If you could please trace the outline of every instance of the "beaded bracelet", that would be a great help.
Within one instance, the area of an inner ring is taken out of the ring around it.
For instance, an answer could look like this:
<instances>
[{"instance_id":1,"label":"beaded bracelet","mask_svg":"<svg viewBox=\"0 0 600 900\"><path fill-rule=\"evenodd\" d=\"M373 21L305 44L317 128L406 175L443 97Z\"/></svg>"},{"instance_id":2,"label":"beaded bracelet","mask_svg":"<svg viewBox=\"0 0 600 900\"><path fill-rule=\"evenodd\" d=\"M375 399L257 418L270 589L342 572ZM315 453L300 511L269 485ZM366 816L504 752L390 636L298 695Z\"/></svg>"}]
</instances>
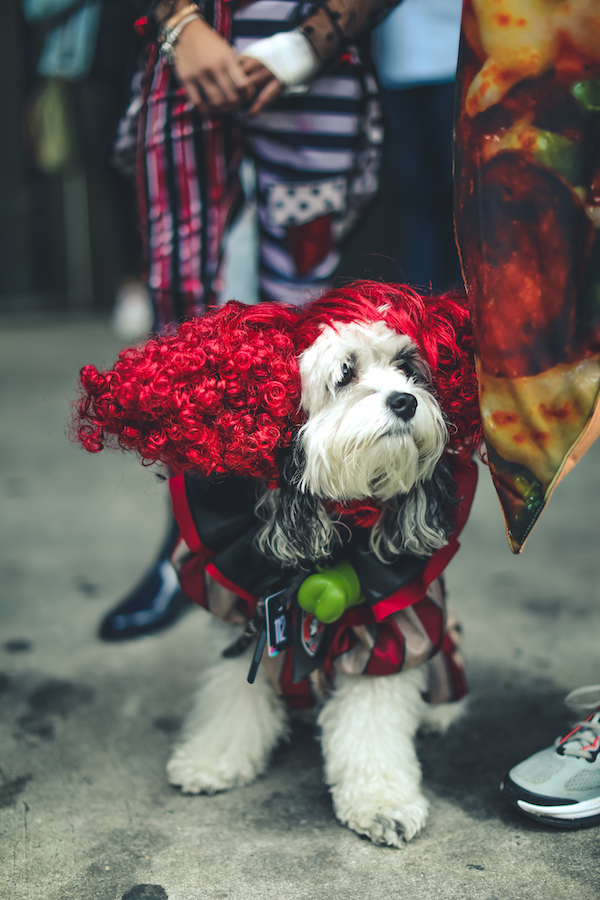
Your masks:
<instances>
[{"instance_id":1,"label":"beaded bracelet","mask_svg":"<svg viewBox=\"0 0 600 900\"><path fill-rule=\"evenodd\" d=\"M174 50L177 42L185 27L191 22L197 19L201 19L205 21L197 6L194 4L187 7L177 16L174 24L172 18L161 27L159 35L160 49L160 56L165 58L170 65L174 65L175 59Z\"/></svg>"}]
</instances>

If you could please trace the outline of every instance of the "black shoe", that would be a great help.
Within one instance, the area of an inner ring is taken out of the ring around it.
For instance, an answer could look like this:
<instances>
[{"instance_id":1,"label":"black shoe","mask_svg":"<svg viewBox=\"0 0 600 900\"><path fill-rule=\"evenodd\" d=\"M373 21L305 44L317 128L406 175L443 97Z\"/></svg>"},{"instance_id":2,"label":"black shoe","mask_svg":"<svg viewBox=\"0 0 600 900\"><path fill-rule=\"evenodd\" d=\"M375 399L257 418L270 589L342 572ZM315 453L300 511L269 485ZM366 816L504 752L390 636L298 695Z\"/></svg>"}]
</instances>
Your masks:
<instances>
[{"instance_id":1,"label":"black shoe","mask_svg":"<svg viewBox=\"0 0 600 900\"><path fill-rule=\"evenodd\" d=\"M159 555L158 561L150 572L132 592L105 616L100 625L99 636L102 640L110 641L128 639L162 630L171 625L182 613L190 608L192 603L181 591L177 575L170 561L170 556L179 532L174 528Z\"/></svg>"}]
</instances>

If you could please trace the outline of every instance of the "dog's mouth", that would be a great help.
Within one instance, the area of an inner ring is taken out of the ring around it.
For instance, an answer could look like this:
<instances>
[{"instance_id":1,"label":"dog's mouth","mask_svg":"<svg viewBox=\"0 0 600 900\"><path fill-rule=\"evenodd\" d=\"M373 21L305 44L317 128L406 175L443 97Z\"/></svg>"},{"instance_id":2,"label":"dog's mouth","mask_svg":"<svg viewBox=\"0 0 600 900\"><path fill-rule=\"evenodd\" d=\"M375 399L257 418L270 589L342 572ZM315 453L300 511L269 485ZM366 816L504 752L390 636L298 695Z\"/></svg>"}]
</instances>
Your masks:
<instances>
[{"instance_id":1,"label":"dog's mouth","mask_svg":"<svg viewBox=\"0 0 600 900\"><path fill-rule=\"evenodd\" d=\"M396 439L402 437L407 437L411 436L412 428L412 422L394 421L392 425L384 431L378 435L378 440L382 440L388 438Z\"/></svg>"}]
</instances>

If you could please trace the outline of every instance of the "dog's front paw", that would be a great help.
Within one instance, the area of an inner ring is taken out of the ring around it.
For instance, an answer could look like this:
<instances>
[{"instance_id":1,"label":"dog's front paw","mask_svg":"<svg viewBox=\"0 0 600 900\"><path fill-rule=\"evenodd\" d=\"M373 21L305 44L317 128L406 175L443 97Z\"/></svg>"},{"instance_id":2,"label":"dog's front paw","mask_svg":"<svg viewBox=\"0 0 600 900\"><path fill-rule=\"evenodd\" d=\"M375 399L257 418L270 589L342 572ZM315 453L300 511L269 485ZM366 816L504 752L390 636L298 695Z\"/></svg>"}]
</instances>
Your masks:
<instances>
[{"instance_id":1,"label":"dog's front paw","mask_svg":"<svg viewBox=\"0 0 600 900\"><path fill-rule=\"evenodd\" d=\"M245 756L240 755L224 754L212 759L193 747L185 744L176 749L167 766L167 774L170 784L181 787L182 793L195 794L203 793L212 794L250 783L261 773L261 769Z\"/></svg>"},{"instance_id":2,"label":"dog's front paw","mask_svg":"<svg viewBox=\"0 0 600 900\"><path fill-rule=\"evenodd\" d=\"M424 827L427 819L429 804L423 795L416 791L409 800L399 800L395 804L392 798L386 798L385 802L376 803L371 796L357 797L337 797L334 790L333 795L336 816L341 822L359 834L368 836L375 844L394 846L398 847L418 834Z\"/></svg>"}]
</instances>

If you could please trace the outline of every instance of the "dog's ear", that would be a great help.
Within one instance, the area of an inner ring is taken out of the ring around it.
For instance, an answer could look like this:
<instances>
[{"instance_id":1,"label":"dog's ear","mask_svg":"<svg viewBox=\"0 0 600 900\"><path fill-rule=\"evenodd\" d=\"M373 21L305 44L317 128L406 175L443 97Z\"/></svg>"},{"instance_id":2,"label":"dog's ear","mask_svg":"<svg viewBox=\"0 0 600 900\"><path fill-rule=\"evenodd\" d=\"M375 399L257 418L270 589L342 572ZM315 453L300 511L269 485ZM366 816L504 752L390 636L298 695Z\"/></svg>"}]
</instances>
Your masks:
<instances>
[{"instance_id":1,"label":"dog's ear","mask_svg":"<svg viewBox=\"0 0 600 900\"><path fill-rule=\"evenodd\" d=\"M305 455L300 439L296 438L294 445L286 455L282 468L281 487L266 491L257 503L256 513L265 523L255 539L256 546L264 556L282 566L307 568L329 557L335 547L341 544L340 536L321 499L312 494L298 489L306 463Z\"/></svg>"},{"instance_id":2,"label":"dog's ear","mask_svg":"<svg viewBox=\"0 0 600 900\"><path fill-rule=\"evenodd\" d=\"M406 495L397 497L387 506L374 529L371 539L371 548L382 561L389 562L402 553L409 553L419 556L428 556L445 545L454 528L452 513L457 504L456 493L457 488L447 463L442 459L435 468L431 478L418 484Z\"/></svg>"}]
</instances>

